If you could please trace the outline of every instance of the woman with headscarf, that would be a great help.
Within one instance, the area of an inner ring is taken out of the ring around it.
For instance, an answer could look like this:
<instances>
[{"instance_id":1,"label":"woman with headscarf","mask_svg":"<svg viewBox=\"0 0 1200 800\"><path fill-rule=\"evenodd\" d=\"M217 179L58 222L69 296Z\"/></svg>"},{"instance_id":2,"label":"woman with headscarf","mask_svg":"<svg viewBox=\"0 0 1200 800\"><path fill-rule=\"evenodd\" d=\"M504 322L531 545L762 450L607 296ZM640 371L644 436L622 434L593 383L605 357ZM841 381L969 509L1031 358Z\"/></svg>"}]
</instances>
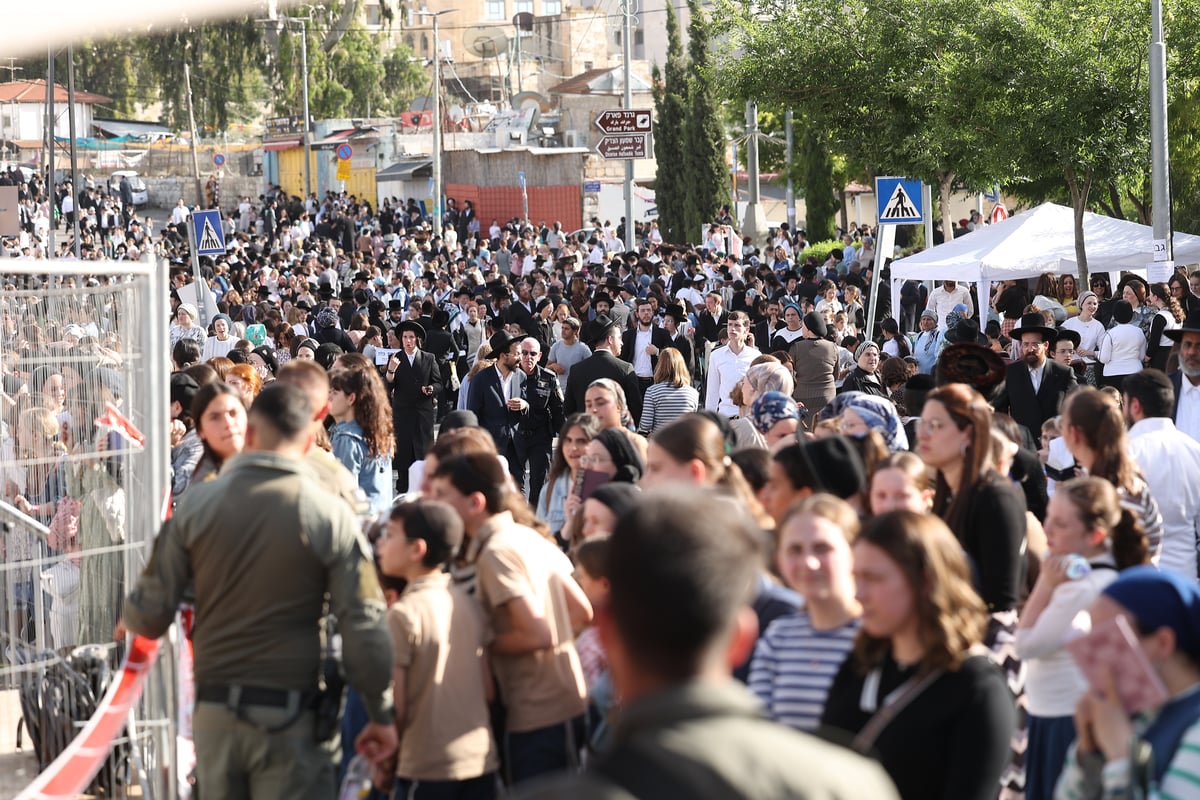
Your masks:
<instances>
[{"instance_id":1,"label":"woman with headscarf","mask_svg":"<svg viewBox=\"0 0 1200 800\"><path fill-rule=\"evenodd\" d=\"M213 335L206 338L203 343L202 360L206 361L213 357L226 355L236 344L237 338L232 335L232 320L227 314L217 314L213 319L212 323Z\"/></svg>"},{"instance_id":2,"label":"woman with headscarf","mask_svg":"<svg viewBox=\"0 0 1200 800\"><path fill-rule=\"evenodd\" d=\"M769 348L764 348L764 352L772 352L778 350L788 350L793 343L801 339L803 335L802 314L800 307L795 303L789 303L784 306L782 313L785 326L774 331L769 340Z\"/></svg>"},{"instance_id":3,"label":"woman with headscarf","mask_svg":"<svg viewBox=\"0 0 1200 800\"><path fill-rule=\"evenodd\" d=\"M792 397L810 412L814 419L836 393L835 382L838 360L838 347L826 339L828 329L822 317L815 312L810 312L803 319L803 336L787 348L795 367L795 385Z\"/></svg>"},{"instance_id":4,"label":"woman with headscarf","mask_svg":"<svg viewBox=\"0 0 1200 800\"><path fill-rule=\"evenodd\" d=\"M850 373L845 379L839 391L840 394L855 391L884 398L888 396L887 390L878 374L878 367L881 355L879 346L873 341L868 340L860 344L856 349L854 355L857 366Z\"/></svg>"},{"instance_id":5,"label":"woman with headscarf","mask_svg":"<svg viewBox=\"0 0 1200 800\"><path fill-rule=\"evenodd\" d=\"M765 448L771 451L780 441L793 440L800 427L801 416L798 404L789 395L776 391L768 391L757 397L751 405L750 419Z\"/></svg>"},{"instance_id":6,"label":"woman with headscarf","mask_svg":"<svg viewBox=\"0 0 1200 800\"><path fill-rule=\"evenodd\" d=\"M183 339L193 339L203 347L206 339L206 330L196 323L198 312L193 304L183 303L177 308L173 323L169 329L169 349L173 349L178 342Z\"/></svg>"},{"instance_id":7,"label":"woman with headscarf","mask_svg":"<svg viewBox=\"0 0 1200 800\"><path fill-rule=\"evenodd\" d=\"M903 452L909 450L909 442L903 424L894 404L889 400L857 392L842 394L841 413L841 434L859 439L870 431L879 432L890 453Z\"/></svg>"}]
</instances>

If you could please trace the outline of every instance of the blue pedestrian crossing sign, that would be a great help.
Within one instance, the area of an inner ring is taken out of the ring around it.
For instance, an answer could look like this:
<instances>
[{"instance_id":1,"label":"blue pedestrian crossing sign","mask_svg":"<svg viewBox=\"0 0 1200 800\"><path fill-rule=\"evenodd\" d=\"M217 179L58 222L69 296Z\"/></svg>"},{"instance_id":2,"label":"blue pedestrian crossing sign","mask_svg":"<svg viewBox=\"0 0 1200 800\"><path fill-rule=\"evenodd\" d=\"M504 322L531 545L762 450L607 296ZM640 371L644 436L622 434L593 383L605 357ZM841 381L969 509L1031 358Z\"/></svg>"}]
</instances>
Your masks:
<instances>
[{"instance_id":1,"label":"blue pedestrian crossing sign","mask_svg":"<svg viewBox=\"0 0 1200 800\"><path fill-rule=\"evenodd\" d=\"M922 204L923 187L921 181L895 177L877 177L876 182L877 214L878 224L920 224L924 219Z\"/></svg>"},{"instance_id":2,"label":"blue pedestrian crossing sign","mask_svg":"<svg viewBox=\"0 0 1200 800\"><path fill-rule=\"evenodd\" d=\"M190 217L197 255L223 255L226 251L220 211L214 210L194 211Z\"/></svg>"}]
</instances>

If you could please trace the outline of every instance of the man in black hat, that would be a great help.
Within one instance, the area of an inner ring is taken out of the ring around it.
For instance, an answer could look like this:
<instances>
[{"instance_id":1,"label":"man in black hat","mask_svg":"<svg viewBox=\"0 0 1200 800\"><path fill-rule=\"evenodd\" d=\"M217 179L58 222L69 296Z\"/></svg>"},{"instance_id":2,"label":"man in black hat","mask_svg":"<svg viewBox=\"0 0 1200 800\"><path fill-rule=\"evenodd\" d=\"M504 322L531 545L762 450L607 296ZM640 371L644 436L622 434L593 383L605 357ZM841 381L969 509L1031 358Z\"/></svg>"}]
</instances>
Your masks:
<instances>
[{"instance_id":1,"label":"man in black hat","mask_svg":"<svg viewBox=\"0 0 1200 800\"><path fill-rule=\"evenodd\" d=\"M477 373L470 383L467 408L476 415L479 425L491 434L498 452L507 459L510 472L523 490L525 466L516 449L515 439L522 416L529 408L529 402L524 399L527 374L518 368L519 356L517 349L526 338L501 330L492 336L489 341L496 364Z\"/></svg>"},{"instance_id":2,"label":"man in black hat","mask_svg":"<svg viewBox=\"0 0 1200 800\"><path fill-rule=\"evenodd\" d=\"M593 354L572 367L569 371L563 411L565 416L584 410L586 392L591 383L600 378L611 378L621 386L625 394L628 408L635 422L640 418L642 399L637 377L631 364L623 361L618 357L621 349L621 330L612 319L606 316L599 316L591 324L592 330L591 343Z\"/></svg>"},{"instance_id":3,"label":"man in black hat","mask_svg":"<svg viewBox=\"0 0 1200 800\"><path fill-rule=\"evenodd\" d=\"M396 477L398 494L408 491L408 469L413 462L422 459L433 441L435 418L435 400L441 393L442 379L435 357L419 349L425 339L425 330L418 322L409 320L397 325L402 351L392 355L387 365L385 377L393 392L392 401L394 433L397 446L392 466Z\"/></svg>"},{"instance_id":4,"label":"man in black hat","mask_svg":"<svg viewBox=\"0 0 1200 800\"><path fill-rule=\"evenodd\" d=\"M993 404L996 411L1010 414L1018 424L1023 425L1035 439L1040 436L1042 424L1048 419L1058 415L1066 395L1077 386L1076 376L1071 368L1047 359L1048 351L1057 338L1057 330L1044 325L1044 317L1037 311L1022 316L1019 327L1013 329L1012 334L1020 340L1022 357L1007 366L1004 384Z\"/></svg>"},{"instance_id":5,"label":"man in black hat","mask_svg":"<svg viewBox=\"0 0 1200 800\"><path fill-rule=\"evenodd\" d=\"M694 347L686 332L686 327L689 322L688 314L682 306L674 303L667 306L663 312L662 323L663 329L667 336L667 346L678 349L690 374L695 375Z\"/></svg>"},{"instance_id":6,"label":"man in black hat","mask_svg":"<svg viewBox=\"0 0 1200 800\"><path fill-rule=\"evenodd\" d=\"M1164 332L1165 336L1178 343L1179 368L1169 375L1175 393L1174 420L1178 429L1195 440L1200 441L1200 309L1190 311L1179 329Z\"/></svg>"},{"instance_id":7,"label":"man in black hat","mask_svg":"<svg viewBox=\"0 0 1200 800\"><path fill-rule=\"evenodd\" d=\"M405 304L403 300L397 299L391 299L388 304L388 317L386 323L388 329L394 328L403 322L405 310Z\"/></svg>"}]
</instances>

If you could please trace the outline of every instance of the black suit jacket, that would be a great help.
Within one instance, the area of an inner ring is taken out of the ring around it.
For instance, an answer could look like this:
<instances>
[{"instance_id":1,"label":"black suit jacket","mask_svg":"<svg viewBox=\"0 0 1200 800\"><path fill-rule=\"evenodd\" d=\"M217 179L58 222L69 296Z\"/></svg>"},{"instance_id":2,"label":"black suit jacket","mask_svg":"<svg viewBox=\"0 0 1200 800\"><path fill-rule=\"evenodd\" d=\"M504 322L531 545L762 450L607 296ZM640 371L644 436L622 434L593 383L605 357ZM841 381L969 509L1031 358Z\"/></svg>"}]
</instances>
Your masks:
<instances>
[{"instance_id":1,"label":"black suit jacket","mask_svg":"<svg viewBox=\"0 0 1200 800\"><path fill-rule=\"evenodd\" d=\"M627 405L635 423L640 419L642 400L640 386L635 372L630 364L619 359L606 350L598 350L589 357L571 367L568 374L567 390L564 399L563 414L567 416L585 410L585 397L588 386L594 381L601 378L609 378L615 380L625 392Z\"/></svg>"},{"instance_id":2,"label":"black suit jacket","mask_svg":"<svg viewBox=\"0 0 1200 800\"><path fill-rule=\"evenodd\" d=\"M636 342L637 331L636 327L626 331L622 335L622 350L620 359L632 365L634 360L634 349ZM650 343L660 350L671 345L670 335L661 327L654 325L651 329L651 338ZM654 354L651 358L651 371L655 370L658 362L658 356Z\"/></svg>"},{"instance_id":3,"label":"black suit jacket","mask_svg":"<svg viewBox=\"0 0 1200 800\"><path fill-rule=\"evenodd\" d=\"M407 355L402 351L397 354L397 367L392 383L393 394L392 398L393 420L398 460L407 463L422 458L433 441L434 421L434 402L442 390L442 377L435 358L429 353L418 350L410 367ZM433 386L432 394L427 395L422 392L423 386Z\"/></svg>"},{"instance_id":4,"label":"black suit jacket","mask_svg":"<svg viewBox=\"0 0 1200 800\"><path fill-rule=\"evenodd\" d=\"M1027 365L1019 359L1006 367L1006 380L993 404L996 411L1009 413L1018 424L1025 426L1037 442L1041 434L1041 426L1047 420L1059 414L1066 395L1077 386L1075 372L1068 367L1047 359L1039 391L1035 394Z\"/></svg>"},{"instance_id":5,"label":"black suit jacket","mask_svg":"<svg viewBox=\"0 0 1200 800\"><path fill-rule=\"evenodd\" d=\"M479 425L490 433L500 454L504 455L509 444L515 436L523 413L508 410L505 395L497 369L493 366L478 372L469 384L468 408L475 413L479 421ZM524 397L526 376L519 368L515 373L514 397Z\"/></svg>"}]
</instances>

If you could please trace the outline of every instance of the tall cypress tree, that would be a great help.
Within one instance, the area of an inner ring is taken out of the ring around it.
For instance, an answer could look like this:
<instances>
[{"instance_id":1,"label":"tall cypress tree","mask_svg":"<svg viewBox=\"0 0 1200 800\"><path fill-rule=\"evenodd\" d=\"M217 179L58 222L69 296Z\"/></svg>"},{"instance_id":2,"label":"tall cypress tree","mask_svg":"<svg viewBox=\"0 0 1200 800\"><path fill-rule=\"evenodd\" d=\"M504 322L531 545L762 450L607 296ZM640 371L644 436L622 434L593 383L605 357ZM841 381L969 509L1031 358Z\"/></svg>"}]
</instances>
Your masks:
<instances>
[{"instance_id":1,"label":"tall cypress tree","mask_svg":"<svg viewBox=\"0 0 1200 800\"><path fill-rule=\"evenodd\" d=\"M688 79L686 59L682 47L678 17L672 3L666 3L668 45L665 71L660 71L657 64L653 68L654 97L657 115L654 136L655 157L658 166L655 184L656 203L658 208L660 232L666 242L683 243L688 241L685 217L686 175L678 167L686 136Z\"/></svg>"},{"instance_id":2,"label":"tall cypress tree","mask_svg":"<svg viewBox=\"0 0 1200 800\"><path fill-rule=\"evenodd\" d=\"M691 79L688 97L688 113L683 165L688 185L685 194L685 236L688 241L699 241L702 225L712 219L721 205L729 201L725 155L725 141L709 60L709 23L698 0L687 0L691 17L689 27L689 48Z\"/></svg>"},{"instance_id":3,"label":"tall cypress tree","mask_svg":"<svg viewBox=\"0 0 1200 800\"><path fill-rule=\"evenodd\" d=\"M836 231L836 214L838 210L838 203L833 194L833 174L832 163L827 144L817 125L809 121L801 145L801 159L804 171L803 191L806 205L805 228L809 241L816 242L832 239Z\"/></svg>"}]
</instances>

